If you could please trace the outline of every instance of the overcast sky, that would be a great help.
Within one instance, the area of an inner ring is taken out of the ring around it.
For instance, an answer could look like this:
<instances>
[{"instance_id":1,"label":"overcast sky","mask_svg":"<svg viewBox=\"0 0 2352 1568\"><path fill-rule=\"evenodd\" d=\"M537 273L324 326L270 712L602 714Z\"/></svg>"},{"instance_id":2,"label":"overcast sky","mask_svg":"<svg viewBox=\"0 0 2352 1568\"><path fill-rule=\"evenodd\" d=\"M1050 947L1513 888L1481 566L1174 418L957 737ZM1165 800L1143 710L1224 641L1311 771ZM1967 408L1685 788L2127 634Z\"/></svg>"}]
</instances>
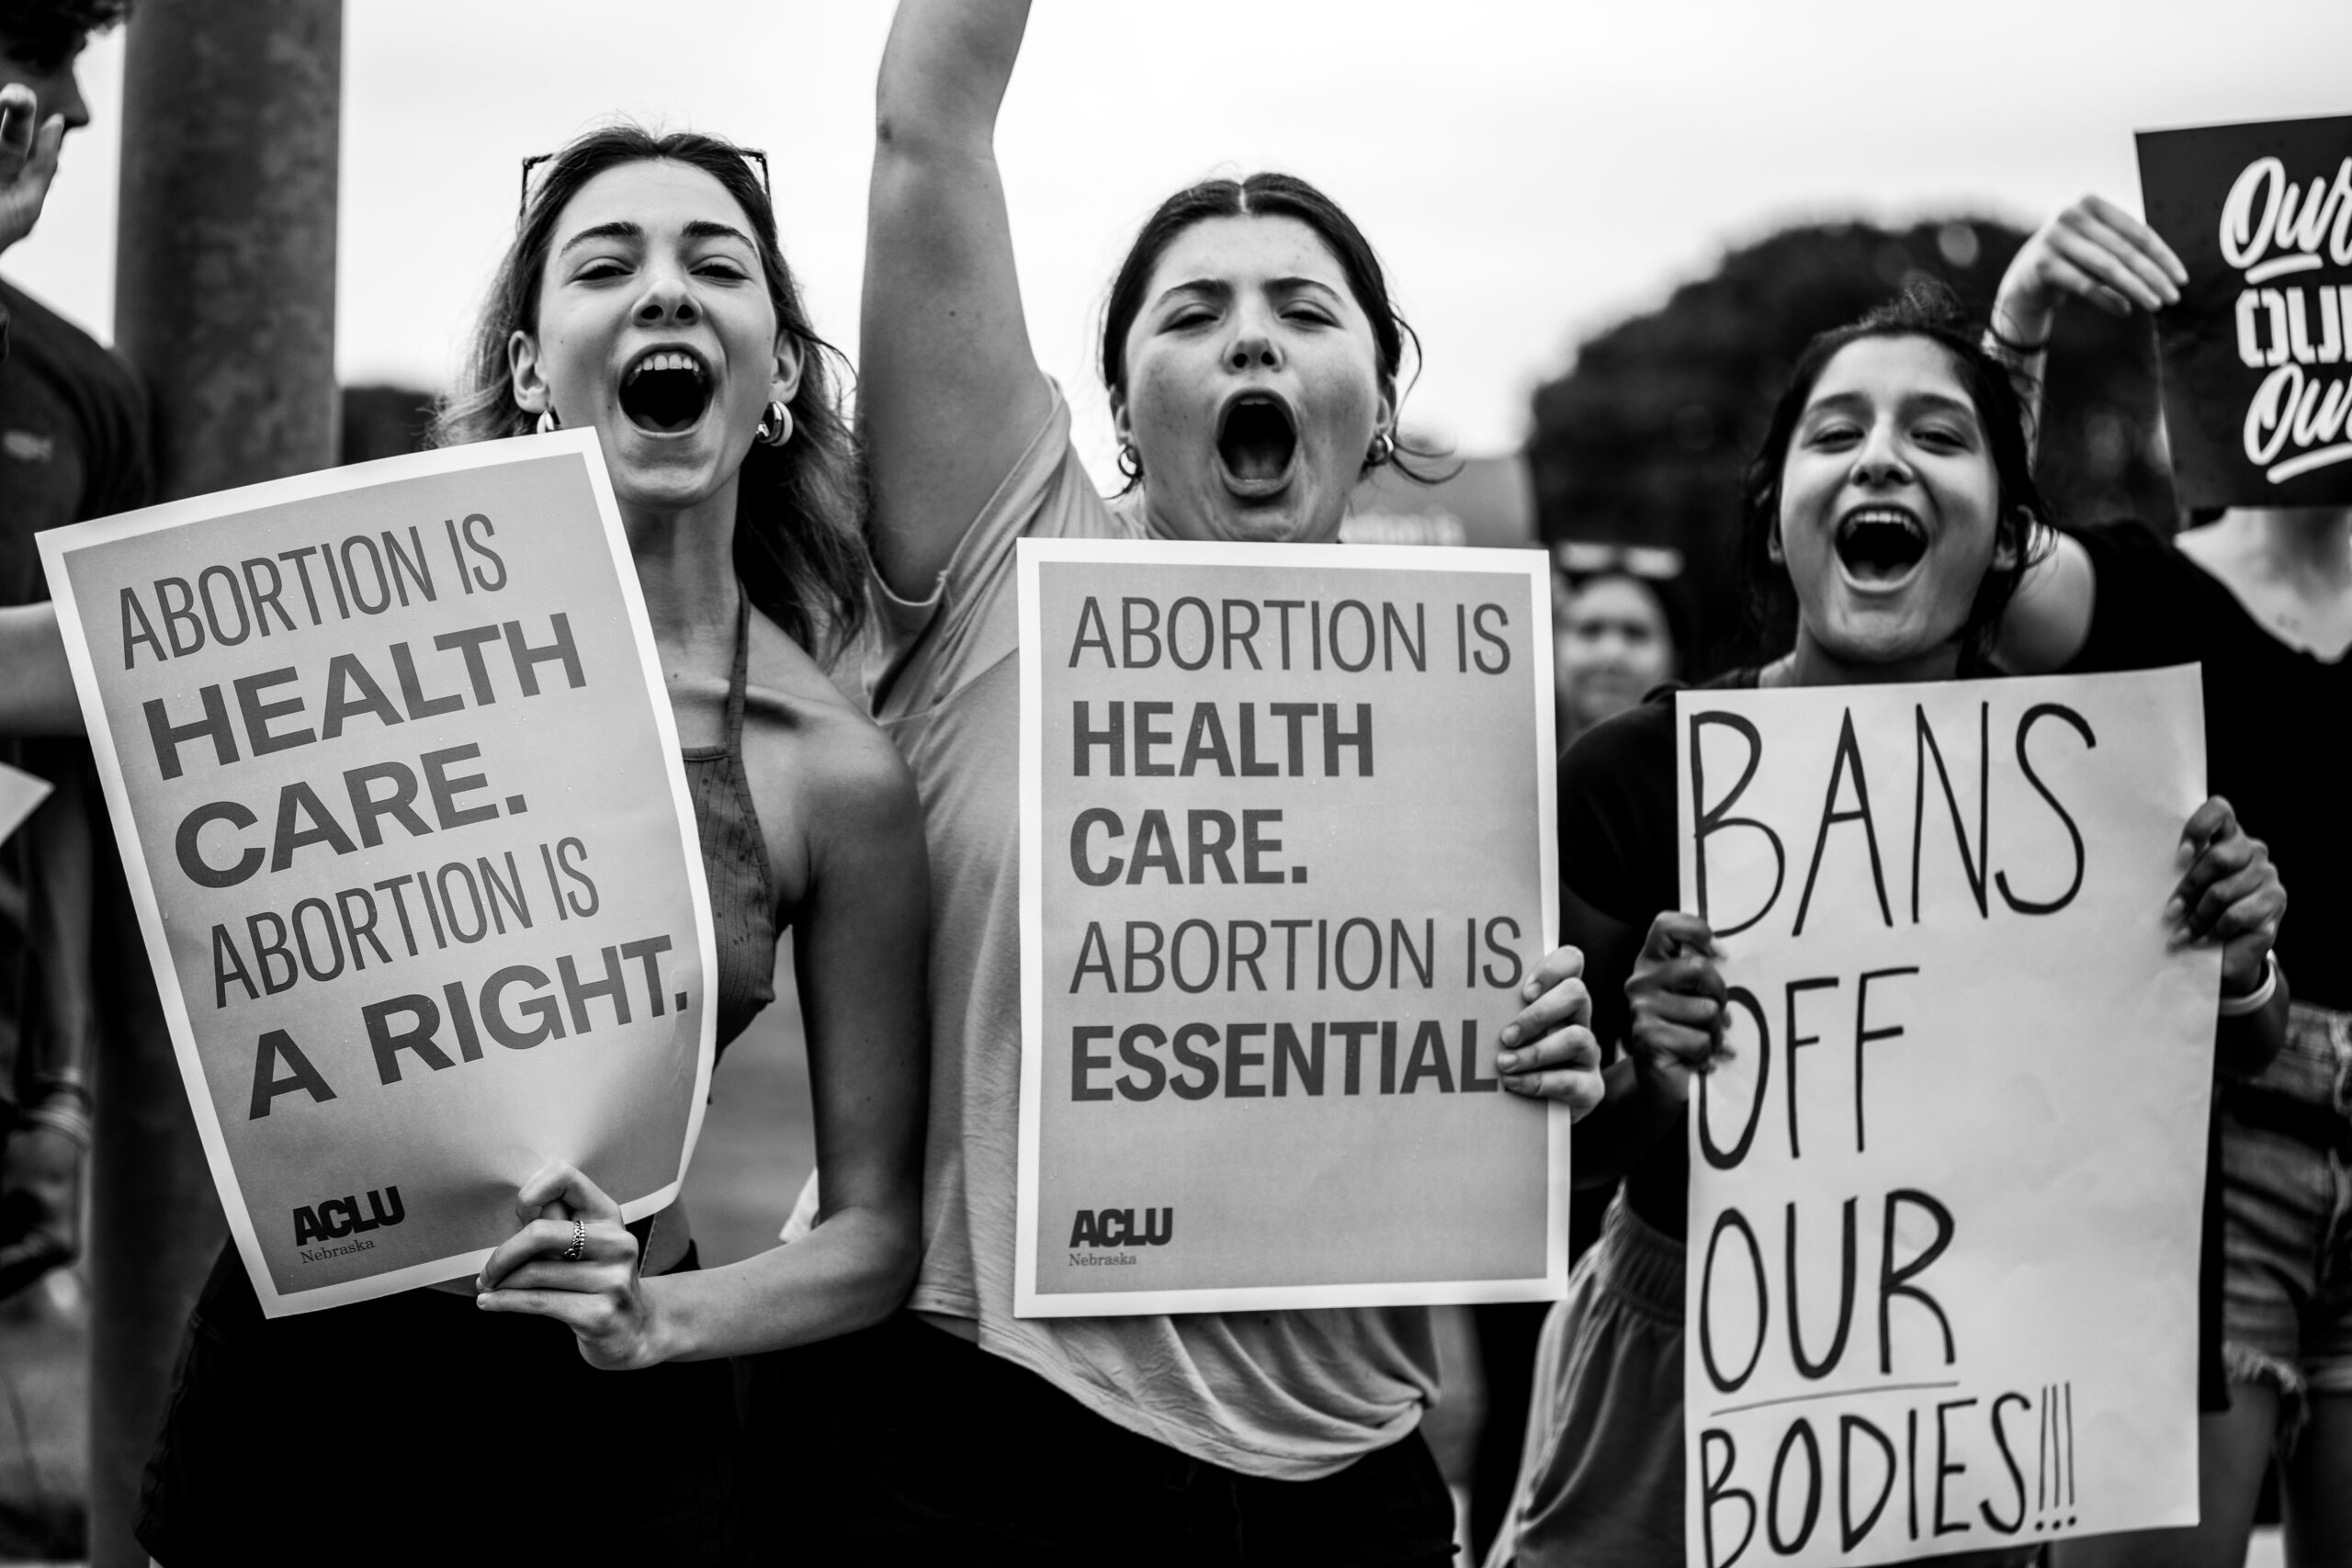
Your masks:
<instances>
[{"instance_id":1,"label":"overcast sky","mask_svg":"<svg viewBox=\"0 0 2352 1568\"><path fill-rule=\"evenodd\" d=\"M1836 0L1047 0L1037 7L1000 135L1029 318L1043 364L1070 389L1097 472L1110 446L1091 348L1102 299L1127 238L1160 196L1204 174L1281 166L1316 179L1349 208L1381 251L1429 358L1406 415L1474 453L1507 450L1524 435L1529 390L1566 364L1580 335L1655 303L1732 245L1795 218L1981 212L2029 225L2092 188L2137 209L2134 128L2352 111L2352 5L2341 0L1978 0L1967 6L1911 6ZM788 254L804 278L820 331L853 354L874 73L890 12L879 0L357 0L345 27L338 356L344 378L440 385L514 220L518 161L616 112L721 133L769 152ZM105 336L109 331L122 39L116 35L85 55L85 84L97 122L71 140L43 226L0 269Z\"/></svg>"}]
</instances>

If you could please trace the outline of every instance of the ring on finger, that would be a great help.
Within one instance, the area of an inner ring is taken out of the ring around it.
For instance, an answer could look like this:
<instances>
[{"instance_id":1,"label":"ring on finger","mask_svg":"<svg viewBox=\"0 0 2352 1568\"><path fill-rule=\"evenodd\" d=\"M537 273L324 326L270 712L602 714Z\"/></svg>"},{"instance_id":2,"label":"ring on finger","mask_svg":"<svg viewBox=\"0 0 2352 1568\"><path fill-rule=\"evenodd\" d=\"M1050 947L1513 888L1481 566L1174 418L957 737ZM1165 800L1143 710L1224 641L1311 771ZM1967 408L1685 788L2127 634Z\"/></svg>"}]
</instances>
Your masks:
<instances>
[{"instance_id":1,"label":"ring on finger","mask_svg":"<svg viewBox=\"0 0 2352 1568\"><path fill-rule=\"evenodd\" d=\"M586 1254L587 1239L587 1227L582 1220L574 1219L574 1235L571 1245L560 1256L563 1261L576 1263L583 1259Z\"/></svg>"}]
</instances>

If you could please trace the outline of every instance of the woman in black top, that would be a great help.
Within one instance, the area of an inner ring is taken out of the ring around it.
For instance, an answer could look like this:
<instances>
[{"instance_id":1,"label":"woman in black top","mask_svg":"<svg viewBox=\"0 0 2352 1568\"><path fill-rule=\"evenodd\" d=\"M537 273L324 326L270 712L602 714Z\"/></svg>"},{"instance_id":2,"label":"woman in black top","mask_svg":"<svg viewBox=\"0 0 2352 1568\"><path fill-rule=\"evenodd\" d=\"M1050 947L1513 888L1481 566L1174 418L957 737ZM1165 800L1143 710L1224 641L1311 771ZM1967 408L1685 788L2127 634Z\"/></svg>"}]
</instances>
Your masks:
<instances>
[{"instance_id":1,"label":"woman in black top","mask_svg":"<svg viewBox=\"0 0 2352 1568\"><path fill-rule=\"evenodd\" d=\"M320 1313L264 1320L241 1265L227 1257L198 1308L144 1496L139 1538L164 1564L463 1561L732 1562L738 1428L728 1357L805 1343L875 1323L903 1299L918 1257L929 873L913 783L888 740L835 689L818 660L857 626L865 575L857 459L829 368L784 258L757 157L716 138L615 127L581 136L537 171L439 434L447 442L492 439L562 426L597 431L684 751L719 954L712 988L722 1043L768 999L778 932L792 927L825 1183L820 1221L805 1238L721 1268L699 1269L682 1205L630 1228L587 1177L560 1163L521 1178L521 1228L470 1278ZM80 728L53 608L0 611L0 732ZM345 1517L317 1506L358 1488L400 1487L401 1500Z\"/></svg>"},{"instance_id":2,"label":"woman in black top","mask_svg":"<svg viewBox=\"0 0 2352 1568\"><path fill-rule=\"evenodd\" d=\"M2020 586L1996 648L2000 663L2020 672L2136 669L2195 661L2202 665L2209 779L2292 881L2296 901L2278 942L2278 966L2295 991L2285 1048L2256 1079L2223 1084L2217 1109L2217 1158L2209 1160L2209 1286L2217 1304L2229 1385L2203 1424L2198 1528L2070 1544L2059 1553L2064 1564L2237 1564L2243 1561L2262 1477L2275 1449L2280 1460L2290 1560L2299 1565L2352 1562L2352 820L2347 820L2343 761L2352 689L2352 508L2240 508L2199 524L2169 542L2132 521L2064 535ZM2004 278L1989 344L2011 364L2031 413L2054 313L2070 294L2118 313L2173 305L2188 275L2162 239L2114 206L2090 196L2061 214L2030 240Z\"/></svg>"},{"instance_id":3,"label":"woman in black top","mask_svg":"<svg viewBox=\"0 0 2352 1568\"><path fill-rule=\"evenodd\" d=\"M1679 1561L1684 1549L1680 1355L1689 1084L1720 1051L1724 991L1710 931L1679 906L1673 707L1664 694L1593 729L1567 753L1559 776L1564 934L1584 949L1598 1033L1628 1048L1610 1070L1611 1097L1580 1128L1574 1153L1580 1184L1624 1176L1624 1195L1547 1328L1538 1393L1513 1511L1487 1563L1604 1565ZM2014 389L1939 295L1922 292L1813 342L1777 408L1749 481L1745 553L1752 584L1792 637L1789 652L1721 683L1804 686L1939 680L1983 672L1983 649L2022 571L2039 502ZM2183 830L2194 856L2180 883L2184 934L2224 944L2224 993L2251 992L2259 983L2282 894L2277 875L2221 801L2207 801ZM2257 1062L2281 1021L2274 1010L2228 1026L2225 1045ZM1886 548L1861 543L1866 527Z\"/></svg>"}]
</instances>

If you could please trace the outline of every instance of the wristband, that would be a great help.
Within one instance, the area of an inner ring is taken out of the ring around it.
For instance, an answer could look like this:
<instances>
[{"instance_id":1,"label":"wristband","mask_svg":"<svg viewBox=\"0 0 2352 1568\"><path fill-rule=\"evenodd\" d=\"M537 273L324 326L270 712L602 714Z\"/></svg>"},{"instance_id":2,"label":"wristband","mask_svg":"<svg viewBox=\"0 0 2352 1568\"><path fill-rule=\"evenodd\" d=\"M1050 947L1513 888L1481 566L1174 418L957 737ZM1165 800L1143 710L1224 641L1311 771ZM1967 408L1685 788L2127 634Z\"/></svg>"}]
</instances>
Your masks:
<instances>
[{"instance_id":1,"label":"wristband","mask_svg":"<svg viewBox=\"0 0 2352 1568\"><path fill-rule=\"evenodd\" d=\"M1985 329L1986 336L1998 346L2013 354L2029 356L2043 353L2049 348L2052 333L2047 333L2038 342L2029 342L2010 337L1996 327L1988 323Z\"/></svg>"},{"instance_id":2,"label":"wristband","mask_svg":"<svg viewBox=\"0 0 2352 1568\"><path fill-rule=\"evenodd\" d=\"M2260 985L2254 990L2241 997L2223 996L2219 999L2218 1013L2224 1018L2241 1017L2259 1011L2269 1003L2278 987L2278 971L2275 953L2266 953L2264 976Z\"/></svg>"}]
</instances>

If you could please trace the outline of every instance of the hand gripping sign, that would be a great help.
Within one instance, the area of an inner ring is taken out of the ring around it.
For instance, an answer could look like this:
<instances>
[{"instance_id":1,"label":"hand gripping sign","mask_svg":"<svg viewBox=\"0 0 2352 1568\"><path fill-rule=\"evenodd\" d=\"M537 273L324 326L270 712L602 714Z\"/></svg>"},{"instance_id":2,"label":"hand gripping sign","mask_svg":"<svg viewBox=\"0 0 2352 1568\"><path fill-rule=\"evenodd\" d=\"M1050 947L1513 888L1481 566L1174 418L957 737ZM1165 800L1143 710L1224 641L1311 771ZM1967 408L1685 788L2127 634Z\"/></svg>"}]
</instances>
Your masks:
<instances>
[{"instance_id":1,"label":"hand gripping sign","mask_svg":"<svg viewBox=\"0 0 2352 1568\"><path fill-rule=\"evenodd\" d=\"M1048 1316L1555 1298L1565 1289L1567 1112L1499 1092L1496 1036L1556 931L1547 562L1537 551L1027 540L1020 542L1023 1038L1016 1312Z\"/></svg>"},{"instance_id":2,"label":"hand gripping sign","mask_svg":"<svg viewBox=\"0 0 2352 1568\"><path fill-rule=\"evenodd\" d=\"M2196 1521L2199 1224L2220 966L2217 949L2167 951L2165 920L2180 829L2204 794L2201 700L2194 666L2147 673L1790 691L1696 691L1679 694L1682 899L1718 937L1733 1056L1700 1083L1690 1120L1685 1381L1687 1561L1696 1568L1769 1562L1869 1564Z\"/></svg>"},{"instance_id":3,"label":"hand gripping sign","mask_svg":"<svg viewBox=\"0 0 2352 1568\"><path fill-rule=\"evenodd\" d=\"M2352 502L2352 116L2140 133L2137 141L2147 220L2180 257L2190 276L2180 304L2159 318L2166 420L2177 482L2188 505L2333 505Z\"/></svg>"},{"instance_id":4,"label":"hand gripping sign","mask_svg":"<svg viewBox=\"0 0 2352 1568\"><path fill-rule=\"evenodd\" d=\"M547 1158L574 1161L637 1219L673 1197L698 1132L711 1065L713 937L676 737L632 566L593 432L494 442L290 479L55 530L39 541L180 1067L234 1241L270 1315L338 1305L469 1273L514 1227L514 1189Z\"/></svg>"}]
</instances>

